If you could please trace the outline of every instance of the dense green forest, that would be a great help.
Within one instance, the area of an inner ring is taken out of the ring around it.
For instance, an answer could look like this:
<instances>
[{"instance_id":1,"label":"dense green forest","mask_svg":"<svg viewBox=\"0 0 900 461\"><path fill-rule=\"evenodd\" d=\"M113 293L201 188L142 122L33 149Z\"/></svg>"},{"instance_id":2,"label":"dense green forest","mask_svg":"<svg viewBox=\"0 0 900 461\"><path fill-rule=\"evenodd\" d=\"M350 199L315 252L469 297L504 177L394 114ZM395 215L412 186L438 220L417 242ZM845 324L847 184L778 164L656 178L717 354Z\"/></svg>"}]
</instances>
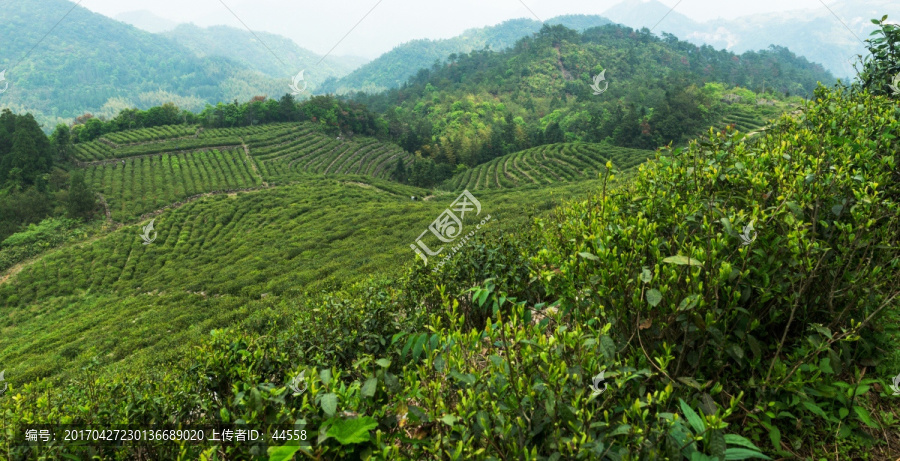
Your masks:
<instances>
[{"instance_id":1,"label":"dense green forest","mask_svg":"<svg viewBox=\"0 0 900 461\"><path fill-rule=\"evenodd\" d=\"M231 28L179 29L168 35L151 34L93 12L64 0L24 0L6 4L0 11L0 41L5 45L0 57L0 70L4 70L9 89L0 96L3 105L19 113L30 112L46 128L71 121L85 113L111 118L123 110L137 107L145 109L171 102L186 110L199 111L206 105L237 98L246 101L257 95L280 95L288 91L289 80L306 65L318 63L319 57L278 36L263 34L279 56L250 57L252 52L266 51L249 33ZM328 77L345 75L356 61L347 64L332 56L307 74L311 90ZM290 62L299 67L286 70L284 62ZM52 30L52 36L42 36Z\"/></svg>"},{"instance_id":2,"label":"dense green forest","mask_svg":"<svg viewBox=\"0 0 900 461\"><path fill-rule=\"evenodd\" d=\"M467 55L450 55L448 64L419 72L405 87L374 95L356 94L354 99L383 114L390 133L404 148L438 164L474 166L502 155L546 143L579 141L607 142L615 146L650 149L672 142L678 144L705 131L706 126L717 125L732 110L730 102L743 99L737 94L723 102L728 88L739 87L758 92L746 92L743 102L755 106L780 104L783 112L789 95L809 95L819 81L830 85L833 79L827 72L782 48L739 55L682 42L671 36L660 39L648 32L610 25L579 32L560 26L546 26L534 36L520 40L514 48L501 52L475 51ZM594 76L604 72L609 90L594 96L590 85Z\"/></svg>"},{"instance_id":3,"label":"dense green forest","mask_svg":"<svg viewBox=\"0 0 900 461\"><path fill-rule=\"evenodd\" d=\"M549 26L505 51L475 51L415 75L403 88L375 95L257 98L187 110L176 104L122 110L112 117L83 116L46 134L32 115L4 109L0 117L0 362L5 388L0 394L0 456L10 459L599 459L603 460L896 459L900 454L900 420L891 380L900 372L900 159L898 95L891 86L900 70L900 28L883 18L852 85L817 84L821 71L779 48L740 57L616 26L577 31ZM144 440L123 443L25 443L25 428L34 425L302 428L307 444L278 440L232 443ZM455 224L467 237L448 243L427 262L409 248L451 211L465 188L479 203ZM588 84L604 70L609 90L594 96Z\"/></svg>"},{"instance_id":4,"label":"dense green forest","mask_svg":"<svg viewBox=\"0 0 900 461\"><path fill-rule=\"evenodd\" d=\"M520 39L540 31L542 23L532 19L523 18L509 20L494 26L468 30L456 37L439 40L421 39L402 44L346 75L339 78L332 77L325 81L316 91L341 94L362 91L372 93L401 86L420 69L431 67L436 62L443 62L450 55L468 54L473 51L487 49L498 51L511 47ZM562 25L578 31L611 23L608 19L599 16L585 15L566 15L549 19L544 23L552 25Z\"/></svg>"}]
</instances>

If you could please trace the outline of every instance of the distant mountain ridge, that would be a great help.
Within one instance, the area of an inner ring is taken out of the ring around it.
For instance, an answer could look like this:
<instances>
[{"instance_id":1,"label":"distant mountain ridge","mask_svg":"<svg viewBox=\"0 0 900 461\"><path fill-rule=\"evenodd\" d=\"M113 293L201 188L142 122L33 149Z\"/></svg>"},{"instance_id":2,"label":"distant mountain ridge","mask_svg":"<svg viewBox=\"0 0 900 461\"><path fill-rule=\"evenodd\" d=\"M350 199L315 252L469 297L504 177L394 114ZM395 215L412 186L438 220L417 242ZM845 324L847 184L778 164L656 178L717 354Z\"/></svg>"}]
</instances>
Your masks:
<instances>
[{"instance_id":1,"label":"distant mountain ridge","mask_svg":"<svg viewBox=\"0 0 900 461\"><path fill-rule=\"evenodd\" d=\"M466 54L472 51L487 48L498 51L511 47L520 39L538 32L542 28L542 23L534 19L522 18L509 20L494 26L469 29L454 38L436 40L424 39L411 41L400 45L342 78L327 81L317 89L317 93L336 93L340 94L358 91L372 93L400 86L410 77L423 68L429 68L437 61L443 61L453 54ZM580 31L593 27L609 24L611 21L596 15L566 15L551 19L545 22L552 25L559 24Z\"/></svg>"},{"instance_id":2,"label":"distant mountain ridge","mask_svg":"<svg viewBox=\"0 0 900 461\"><path fill-rule=\"evenodd\" d=\"M771 45L786 47L794 53L822 66L833 74L845 80L856 75L853 66L855 56L866 53L862 42L874 28L869 20L886 14L900 20L900 7L889 0L843 0L828 7L846 23L849 30L825 8L753 15L731 20L698 22L655 0L626 0L606 10L600 15L570 15L555 17L544 22L550 25L562 25L580 31L614 22L634 28L653 28L655 34L671 33L679 39L700 45L704 44L736 53L769 49ZM402 44L342 78L326 81L317 92L341 94L362 91L370 93L400 86L421 69L431 67L436 60L444 61L452 54L466 53L486 47L498 51L510 47L519 39L540 31L541 22L528 18L509 20L494 26L470 29L453 38L438 40L421 39Z\"/></svg>"},{"instance_id":3,"label":"distant mountain ridge","mask_svg":"<svg viewBox=\"0 0 900 461\"><path fill-rule=\"evenodd\" d=\"M68 122L85 112L110 117L127 108L147 108L172 102L184 109L198 111L208 104L237 100L246 101L257 95L279 97L291 91L288 86L292 76L319 61L321 57L299 47L288 39L273 34L257 33L276 52L280 52L285 65L276 68L277 59L261 45L247 38L253 35L236 28L222 27L203 29L193 26L179 26L168 35L154 34L94 12L65 0L23 0L6 3L0 11L0 40L4 45L0 52L0 67L9 86L0 96L0 108L8 108L17 113L31 112L47 131L57 123ZM360 62L358 58L330 57L306 76L311 89L327 77L344 75Z\"/></svg>"},{"instance_id":4,"label":"distant mountain ridge","mask_svg":"<svg viewBox=\"0 0 900 461\"><path fill-rule=\"evenodd\" d=\"M190 49L199 57L213 56L226 57L271 77L286 80L306 68L305 79L313 89L330 76L341 77L368 62L366 58L337 56L331 55L322 60L322 56L299 46L289 38L279 35L266 32L256 31L252 34L246 30L228 26L212 26L203 28L192 24L181 24L171 30L161 34Z\"/></svg>"},{"instance_id":5,"label":"distant mountain ridge","mask_svg":"<svg viewBox=\"0 0 900 461\"><path fill-rule=\"evenodd\" d=\"M783 46L813 62L821 63L824 67L838 77L844 79L855 76L853 65L856 56L867 53L862 40L866 39L875 27L869 20L886 14L895 19L900 19L900 4L893 0L841 0L824 7L746 16L731 20L718 20L697 22L655 0L626 0L603 12L603 16L615 22L635 28L652 27L659 22L653 33L670 33L681 39L697 44L706 44L737 53L755 50L766 49L771 45Z\"/></svg>"}]
</instances>

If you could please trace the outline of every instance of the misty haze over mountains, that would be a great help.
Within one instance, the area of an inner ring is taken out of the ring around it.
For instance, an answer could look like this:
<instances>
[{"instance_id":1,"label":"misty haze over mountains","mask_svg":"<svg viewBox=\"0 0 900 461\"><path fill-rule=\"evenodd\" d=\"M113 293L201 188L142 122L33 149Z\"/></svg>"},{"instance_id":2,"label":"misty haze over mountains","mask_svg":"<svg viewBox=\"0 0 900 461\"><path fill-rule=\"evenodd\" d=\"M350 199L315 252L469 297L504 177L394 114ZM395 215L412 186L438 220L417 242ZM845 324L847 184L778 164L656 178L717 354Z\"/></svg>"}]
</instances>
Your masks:
<instances>
[{"instance_id":1,"label":"misty haze over mountains","mask_svg":"<svg viewBox=\"0 0 900 461\"><path fill-rule=\"evenodd\" d=\"M792 51L822 65L838 77L846 79L854 75L853 64L857 56L866 51L860 39L866 39L874 27L869 20L885 13L900 20L900 5L888 0L844 0L831 3L826 7L796 9L789 12L765 13L743 16L736 19L724 19L697 21L674 9L655 0L626 0L603 11L598 15L581 16L589 19L582 27L598 26L611 21L635 28L655 27L654 33L671 33L679 38L697 44L706 44L737 53L753 50L767 49L771 45L788 47ZM539 22L532 17L524 16L515 24L496 31L490 30L504 27L509 21L497 25L468 29L453 38L443 39L428 37L396 45L393 50L411 48L403 54L415 54L416 45L424 41L438 42L439 47L458 53L467 52L487 45L496 50L510 45L509 39L483 40L468 44L461 43L454 45L448 42L464 42L478 34L498 36L515 32L532 33L538 29ZM145 11L135 11L116 15L117 19L151 32L171 32L178 24ZM562 17L544 18L547 23L571 26ZM396 82L401 82L417 68L397 76ZM361 65L365 59L357 58L355 62ZM309 48L303 43L297 43L302 48ZM829 12L829 8L838 16L840 20Z\"/></svg>"},{"instance_id":2,"label":"misty haze over mountains","mask_svg":"<svg viewBox=\"0 0 900 461\"><path fill-rule=\"evenodd\" d=\"M109 117L128 107L145 108L171 101L187 110L200 110L206 103L249 99L258 95L279 96L287 92L289 80L303 70L311 94L373 92L398 87L423 68L446 61L448 57L486 48L497 51L510 47L520 39L540 30L541 22L525 15L486 27L468 29L451 38L414 40L402 43L373 60L345 55L346 43L336 47L328 57L309 50L313 47L272 32L223 25L204 27L178 23L145 10L114 15L125 24L77 5L54 30L54 26L74 4L64 0L23 0L0 8L0 38L6 46L0 54L0 67L12 88L3 94L4 104L14 110L33 112L46 127L70 120L86 111ZM737 53L768 48L772 44L783 46L845 79L853 75L852 61L865 49L857 37L866 38L874 26L868 20L897 8L885 0L841 1L829 7L849 25L850 31L825 8L784 13L748 16L737 19L697 22L660 2L635 0L619 3L599 15L566 15L543 19L546 24L560 24L579 31L616 22L631 27L654 27L653 34L671 33L687 41ZM387 28L375 13L362 23ZM347 42L359 39L360 29L350 30ZM38 44L25 61L26 51ZM270 27L268 22L249 22ZM41 41L47 30L52 33Z\"/></svg>"}]
</instances>

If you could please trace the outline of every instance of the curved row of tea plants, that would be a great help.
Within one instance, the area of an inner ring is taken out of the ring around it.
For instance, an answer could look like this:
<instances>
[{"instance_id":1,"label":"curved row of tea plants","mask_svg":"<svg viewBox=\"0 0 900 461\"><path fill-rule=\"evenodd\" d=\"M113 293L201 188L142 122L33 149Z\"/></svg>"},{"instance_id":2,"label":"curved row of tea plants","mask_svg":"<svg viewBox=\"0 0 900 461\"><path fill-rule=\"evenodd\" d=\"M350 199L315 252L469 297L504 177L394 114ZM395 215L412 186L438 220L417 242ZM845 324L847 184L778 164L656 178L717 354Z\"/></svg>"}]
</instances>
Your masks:
<instances>
[{"instance_id":1,"label":"curved row of tea plants","mask_svg":"<svg viewBox=\"0 0 900 461\"><path fill-rule=\"evenodd\" d=\"M452 190L466 189L473 190L516 187L528 185L545 185L591 179L596 179L599 173L604 172L606 161L612 161L615 167L621 170L631 169L652 155L651 151L608 146L588 143L560 143L540 146L506 155L458 174L443 184Z\"/></svg>"},{"instance_id":2,"label":"curved row of tea plants","mask_svg":"<svg viewBox=\"0 0 900 461\"><path fill-rule=\"evenodd\" d=\"M242 189L260 186L263 181L253 170L241 148L222 151L216 150L172 155L168 154L130 159L126 162L91 166L84 169L86 182L105 197L114 220L123 222L195 195L213 191Z\"/></svg>"},{"instance_id":3,"label":"curved row of tea plants","mask_svg":"<svg viewBox=\"0 0 900 461\"><path fill-rule=\"evenodd\" d=\"M236 146L242 144L242 137L263 138L277 137L289 133L302 124L296 123L277 123L235 128L199 129L195 126L182 126L178 125L130 130L105 135L101 140L75 144L73 150L73 158L78 161L89 162L111 159L173 152L212 147ZM114 145L107 144L104 140L111 141Z\"/></svg>"},{"instance_id":4,"label":"curved row of tea plants","mask_svg":"<svg viewBox=\"0 0 900 461\"><path fill-rule=\"evenodd\" d=\"M256 161L261 173L267 181L286 182L309 173L318 174L339 174L366 175L385 179L389 178L398 158L402 159L407 168L412 164L414 157L395 145L378 141L373 138L359 137L352 140L332 137L305 128L289 135L284 135L271 141L255 140L249 144L251 154Z\"/></svg>"},{"instance_id":5,"label":"curved row of tea plants","mask_svg":"<svg viewBox=\"0 0 900 461\"><path fill-rule=\"evenodd\" d=\"M99 139L104 139L118 145L122 145L164 140L174 138L182 138L196 135L199 127L195 125L167 125L162 126L130 130L105 134Z\"/></svg>"}]
</instances>

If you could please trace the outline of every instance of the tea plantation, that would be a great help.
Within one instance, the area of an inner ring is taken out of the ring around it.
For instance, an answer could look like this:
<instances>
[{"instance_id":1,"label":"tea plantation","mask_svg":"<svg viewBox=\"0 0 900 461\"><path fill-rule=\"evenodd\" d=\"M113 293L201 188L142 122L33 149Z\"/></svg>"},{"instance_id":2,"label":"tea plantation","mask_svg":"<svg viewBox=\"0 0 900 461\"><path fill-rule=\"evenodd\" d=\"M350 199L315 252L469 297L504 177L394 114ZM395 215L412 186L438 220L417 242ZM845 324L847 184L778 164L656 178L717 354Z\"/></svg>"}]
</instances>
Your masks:
<instances>
[{"instance_id":1,"label":"tea plantation","mask_svg":"<svg viewBox=\"0 0 900 461\"><path fill-rule=\"evenodd\" d=\"M900 128L900 111L889 97L820 87L800 116L784 116L752 138L729 129L680 148L648 152L586 144L556 144L514 153L460 173L439 190L428 191L381 179L397 158L409 159L398 147L368 139L334 139L299 123L234 129L179 139L184 132L168 132L154 142L110 145L94 158L117 159L141 151L144 158L83 166L125 226L54 249L23 263L0 286L0 351L10 389L0 400L0 450L10 458L289 459L294 455L314 459L896 459L900 419L889 379L900 371L900 353L896 347L900 314L900 151L895 134ZM36 449L20 443L24 424L73 423L306 425L310 446L274 441L238 444L147 441L122 447L52 444ZM468 233L488 214L492 217L442 267L424 266L409 247L465 188L475 192L483 211L461 223ZM133 220L143 211L203 190L252 187L260 189L204 197L154 215L155 241L145 246L138 234L149 219ZM232 146L152 152L152 144L237 138Z\"/></svg>"},{"instance_id":2,"label":"tea plantation","mask_svg":"<svg viewBox=\"0 0 900 461\"><path fill-rule=\"evenodd\" d=\"M597 178L600 173L604 171L606 162L610 161L621 170L626 170L634 167L653 155L653 151L615 147L586 143L564 143L539 146L500 157L459 174L446 182L445 186L452 190L462 189L477 190L493 188L516 187L528 185L549 185Z\"/></svg>"}]
</instances>

